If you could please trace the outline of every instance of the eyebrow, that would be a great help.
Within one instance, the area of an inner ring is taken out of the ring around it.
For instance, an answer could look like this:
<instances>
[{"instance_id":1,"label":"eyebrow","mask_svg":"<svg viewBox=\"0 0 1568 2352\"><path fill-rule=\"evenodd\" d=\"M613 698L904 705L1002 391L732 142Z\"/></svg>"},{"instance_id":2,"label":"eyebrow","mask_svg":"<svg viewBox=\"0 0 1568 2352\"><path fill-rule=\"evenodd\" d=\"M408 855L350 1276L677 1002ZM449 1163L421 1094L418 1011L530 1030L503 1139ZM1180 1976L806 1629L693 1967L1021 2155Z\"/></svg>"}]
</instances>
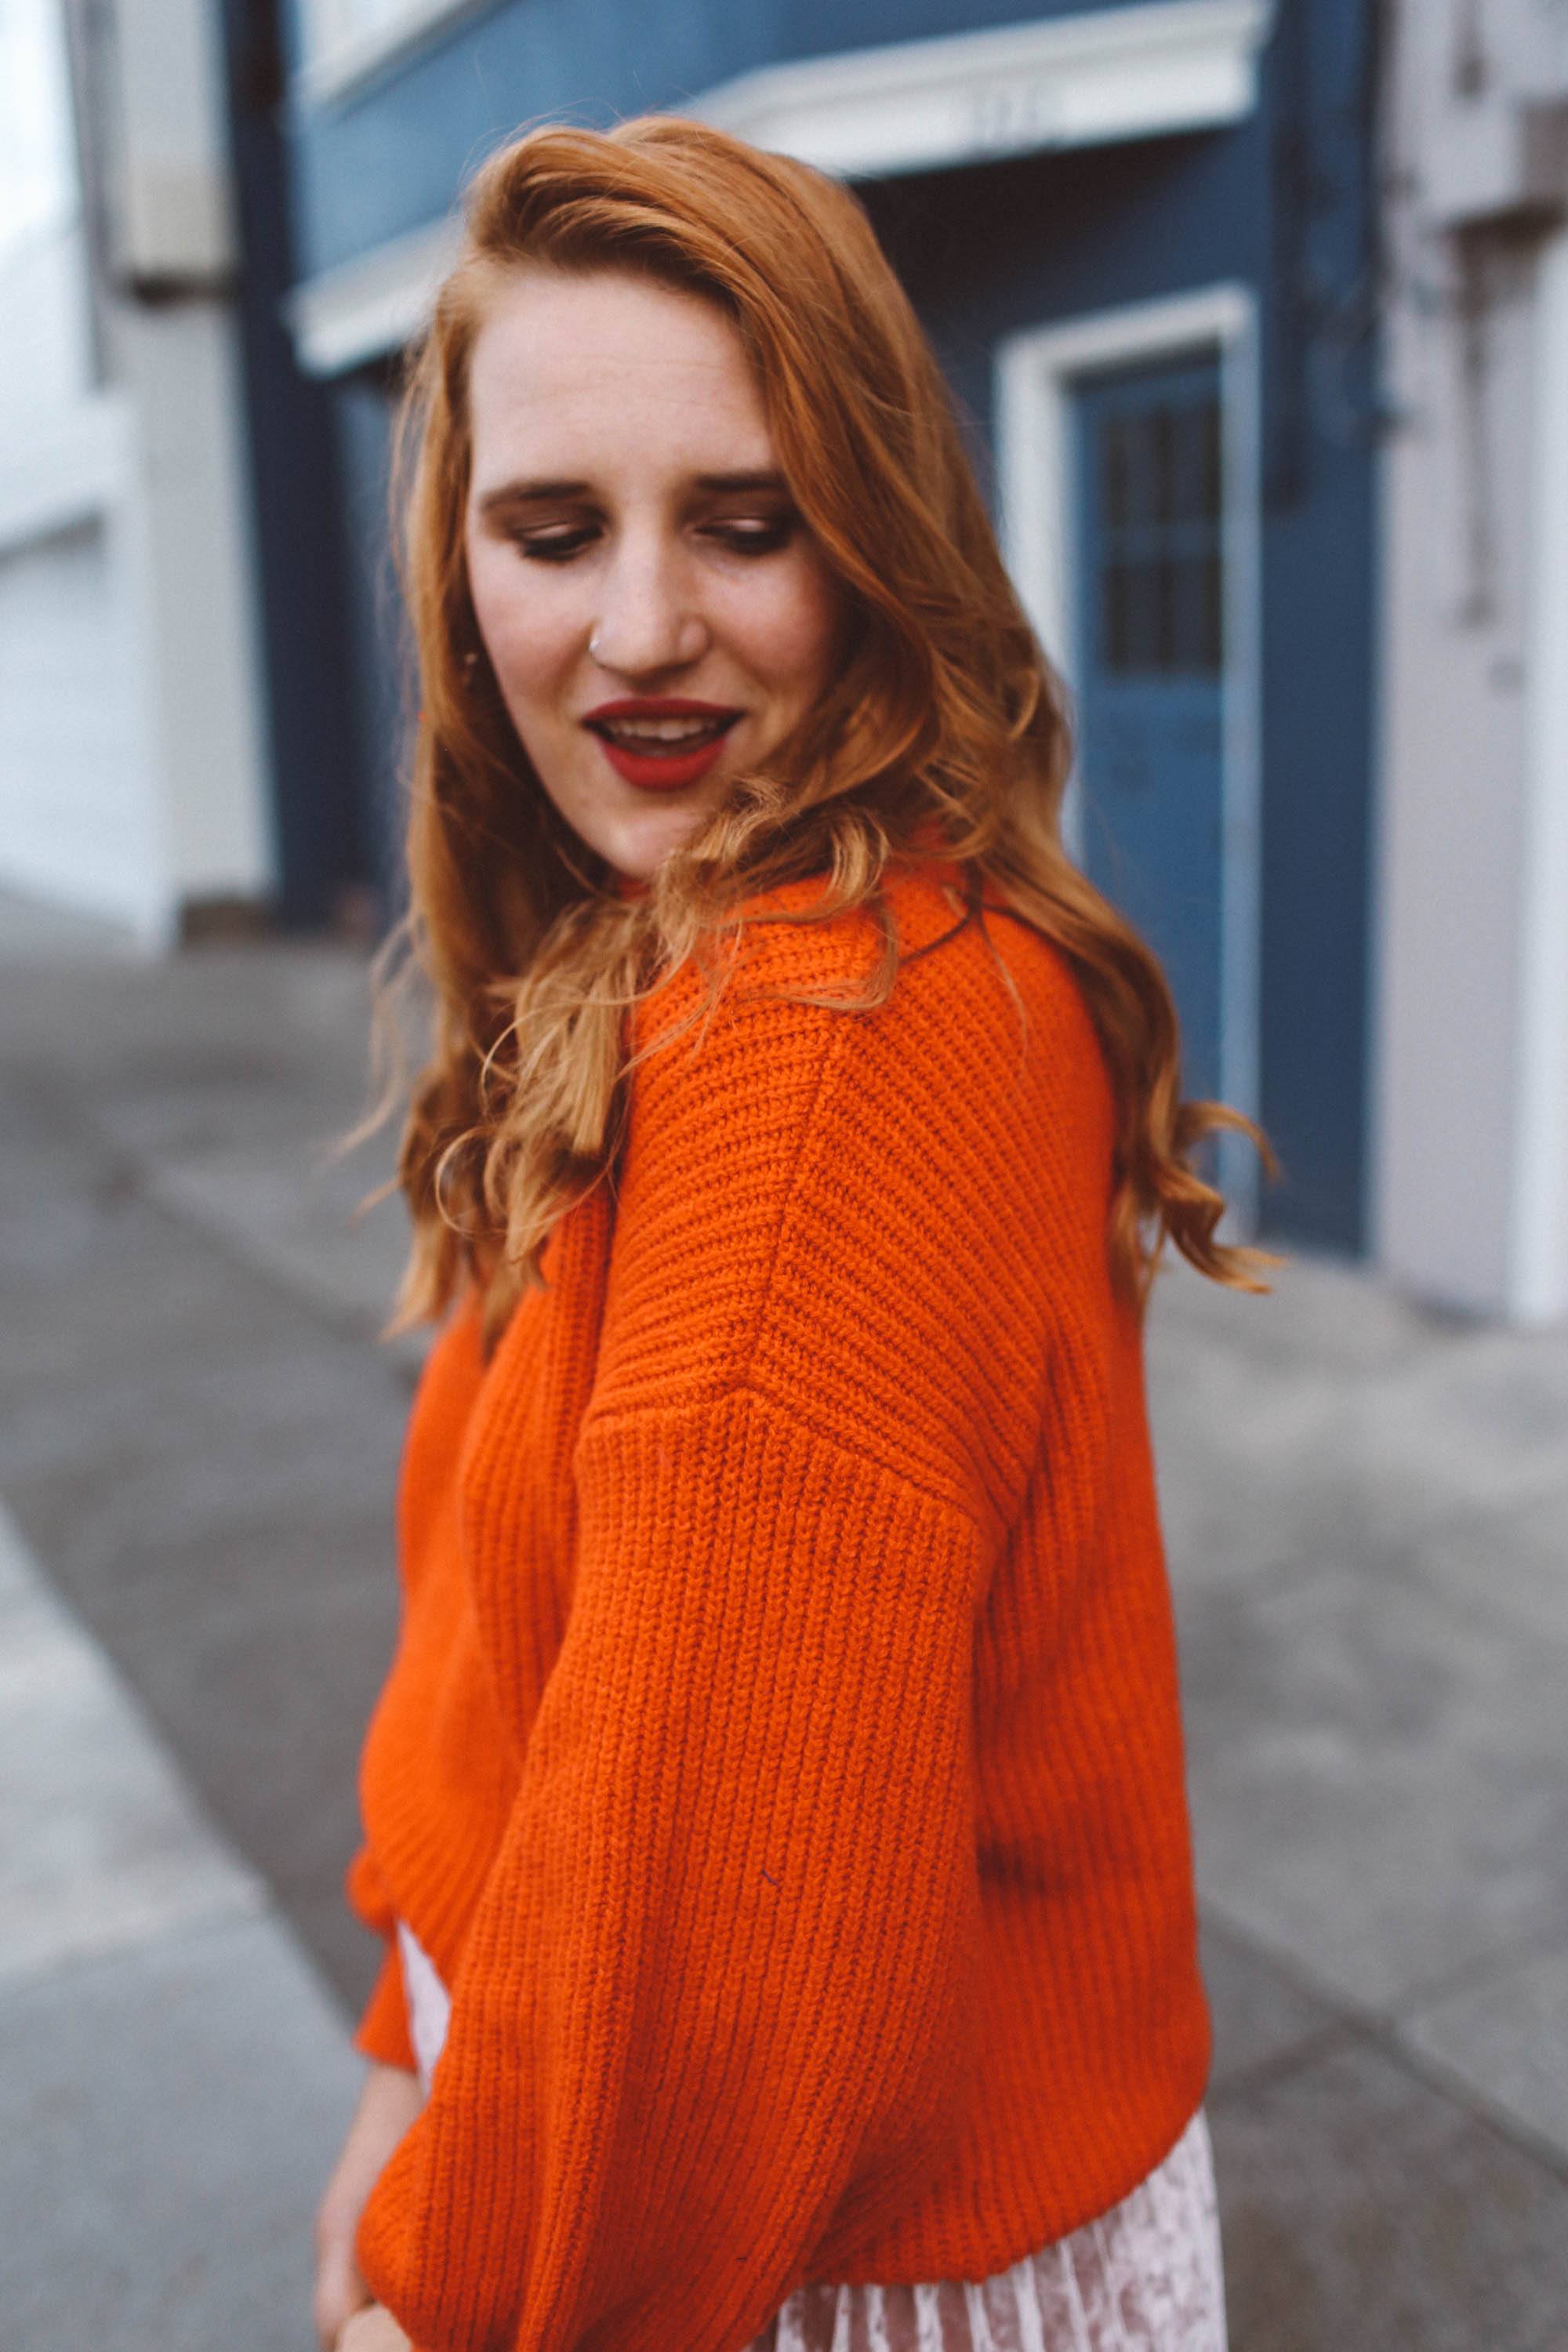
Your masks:
<instances>
[{"instance_id":1,"label":"eyebrow","mask_svg":"<svg viewBox=\"0 0 1568 2352\"><path fill-rule=\"evenodd\" d=\"M593 486L584 480L560 479L514 479L485 493L479 503L484 514L507 506L588 496ZM784 493L787 487L782 475L775 470L760 469L722 473L705 473L695 478L695 488L705 493L718 495L757 492Z\"/></svg>"}]
</instances>

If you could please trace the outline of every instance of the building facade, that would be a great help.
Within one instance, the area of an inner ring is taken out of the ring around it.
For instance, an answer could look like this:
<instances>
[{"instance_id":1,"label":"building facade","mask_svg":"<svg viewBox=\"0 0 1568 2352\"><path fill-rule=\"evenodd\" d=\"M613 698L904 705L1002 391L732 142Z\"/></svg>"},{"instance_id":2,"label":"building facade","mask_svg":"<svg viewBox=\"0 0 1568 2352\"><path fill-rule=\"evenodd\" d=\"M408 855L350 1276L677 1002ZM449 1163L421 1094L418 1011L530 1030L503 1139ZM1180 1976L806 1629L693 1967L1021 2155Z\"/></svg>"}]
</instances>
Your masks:
<instances>
[{"instance_id":1,"label":"building facade","mask_svg":"<svg viewBox=\"0 0 1568 2352\"><path fill-rule=\"evenodd\" d=\"M1005 0L764 0L745 11L668 0L113 0L112 17L205 27L222 56L178 86L203 92L211 261L114 271L93 260L92 207L61 232L105 282L55 341L104 420L136 338L203 337L207 484L222 481L224 582L193 618L138 589L164 669L195 658L226 709L203 753L208 801L190 792L192 745L216 698L159 690L192 740L127 760L118 818L144 878L113 881L149 937L167 934L183 894L248 888L298 924L396 899L408 683L388 549L387 453L401 362L456 246L459 192L477 161L526 123L686 110L847 177L863 198L948 372L1019 588L1072 692L1079 752L1068 814L1076 854L1155 941L1176 984L1190 1092L1219 1093L1268 1129L1284 1174L1261 1196L1244 1149L1224 1166L1244 1228L1372 1260L1416 1294L1453 1308L1546 1323L1568 1315L1568 0L1119 0L1089 7ZM0 505L0 663L80 586L114 536L60 492L29 541L37 464ZM46 879L64 870L9 824L0 865ZM169 474L142 463L143 534ZM92 325L109 304L134 311L121 342ZM157 392L139 408L143 451L157 446ZM228 456L210 457L226 397Z\"/></svg>"}]
</instances>

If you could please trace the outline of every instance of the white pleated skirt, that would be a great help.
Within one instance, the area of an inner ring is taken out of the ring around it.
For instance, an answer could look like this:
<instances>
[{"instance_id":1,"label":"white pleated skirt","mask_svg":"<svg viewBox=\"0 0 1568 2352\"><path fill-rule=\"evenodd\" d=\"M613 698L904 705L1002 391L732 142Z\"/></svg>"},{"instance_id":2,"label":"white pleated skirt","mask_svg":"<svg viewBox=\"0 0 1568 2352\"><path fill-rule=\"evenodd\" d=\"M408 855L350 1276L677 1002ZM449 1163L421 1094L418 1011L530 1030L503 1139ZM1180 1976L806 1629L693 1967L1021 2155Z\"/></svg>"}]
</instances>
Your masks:
<instances>
[{"instance_id":1,"label":"white pleated skirt","mask_svg":"<svg viewBox=\"0 0 1568 2352\"><path fill-rule=\"evenodd\" d=\"M1163 2161L1117 2207L984 2281L907 2284L809 2284L792 2294L745 2352L1226 2352L1222 2262L1209 2134L1201 2108ZM426 2090L446 2036L450 2003L438 1974L410 1929L400 1921L398 1935L412 2042Z\"/></svg>"}]
</instances>

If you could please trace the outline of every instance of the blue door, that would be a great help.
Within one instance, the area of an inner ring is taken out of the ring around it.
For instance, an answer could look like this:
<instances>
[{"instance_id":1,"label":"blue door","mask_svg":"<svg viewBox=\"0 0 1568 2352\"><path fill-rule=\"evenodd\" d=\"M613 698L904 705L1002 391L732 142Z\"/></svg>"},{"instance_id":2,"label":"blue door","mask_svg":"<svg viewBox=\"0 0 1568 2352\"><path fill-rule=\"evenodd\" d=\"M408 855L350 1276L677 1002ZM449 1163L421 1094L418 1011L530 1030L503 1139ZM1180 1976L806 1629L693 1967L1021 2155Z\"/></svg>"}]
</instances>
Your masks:
<instances>
[{"instance_id":1,"label":"blue door","mask_svg":"<svg viewBox=\"0 0 1568 2352\"><path fill-rule=\"evenodd\" d=\"M1183 1092L1205 1098L1221 1095L1223 820L1221 410L1217 356L1203 354L1081 378L1075 395L1079 643L1076 650L1082 863L1090 878L1135 926L1159 956L1173 990L1183 1033Z\"/></svg>"}]
</instances>

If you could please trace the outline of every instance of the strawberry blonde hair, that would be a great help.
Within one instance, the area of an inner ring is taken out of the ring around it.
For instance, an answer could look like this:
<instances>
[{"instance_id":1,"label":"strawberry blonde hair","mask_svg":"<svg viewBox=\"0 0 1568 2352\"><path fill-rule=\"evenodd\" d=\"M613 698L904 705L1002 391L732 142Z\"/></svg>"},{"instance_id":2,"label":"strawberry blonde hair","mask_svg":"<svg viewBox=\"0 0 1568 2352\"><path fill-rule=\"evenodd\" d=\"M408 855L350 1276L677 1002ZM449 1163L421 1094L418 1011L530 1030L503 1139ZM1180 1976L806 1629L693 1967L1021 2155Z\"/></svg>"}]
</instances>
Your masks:
<instances>
[{"instance_id":1,"label":"strawberry blonde hair","mask_svg":"<svg viewBox=\"0 0 1568 2352\"><path fill-rule=\"evenodd\" d=\"M863 908L879 927L883 953L863 992L804 997L865 1009L886 1001L898 974L898 940L880 886L890 859L933 842L961 869L963 920L980 919L981 893L1052 940L1070 962L1102 1044L1117 1106L1117 1150L1107 1249L1123 1295L1143 1302L1166 1239L1218 1282L1257 1290L1263 1255L1215 1240L1225 1200L1192 1166L1194 1145L1223 1127L1268 1147L1252 1122L1220 1104L1181 1099L1176 1013L1158 961L1063 851L1058 816L1071 755L1063 693L1007 576L942 378L911 307L852 193L812 169L690 120L646 116L604 131L536 128L490 158L468 189L464 251L441 288L399 415L395 470L404 579L421 677L406 842L409 906L379 961L384 1039L398 982L422 973L434 995L434 1053L414 1087L397 1164L414 1233L390 1333L437 1317L468 1282L480 1289L493 1341L565 1208L615 1169L630 1065L628 1008L689 958L708 975L707 1010L723 990L731 948L748 920L814 922ZM481 643L468 583L463 537L470 473L468 366L490 297L524 263L575 273L629 271L716 304L734 328L756 373L780 469L851 614L835 686L760 772L747 772L639 894L629 896L554 810L511 725ZM809 875L826 877L823 896L789 914L740 915L744 898Z\"/></svg>"}]
</instances>

